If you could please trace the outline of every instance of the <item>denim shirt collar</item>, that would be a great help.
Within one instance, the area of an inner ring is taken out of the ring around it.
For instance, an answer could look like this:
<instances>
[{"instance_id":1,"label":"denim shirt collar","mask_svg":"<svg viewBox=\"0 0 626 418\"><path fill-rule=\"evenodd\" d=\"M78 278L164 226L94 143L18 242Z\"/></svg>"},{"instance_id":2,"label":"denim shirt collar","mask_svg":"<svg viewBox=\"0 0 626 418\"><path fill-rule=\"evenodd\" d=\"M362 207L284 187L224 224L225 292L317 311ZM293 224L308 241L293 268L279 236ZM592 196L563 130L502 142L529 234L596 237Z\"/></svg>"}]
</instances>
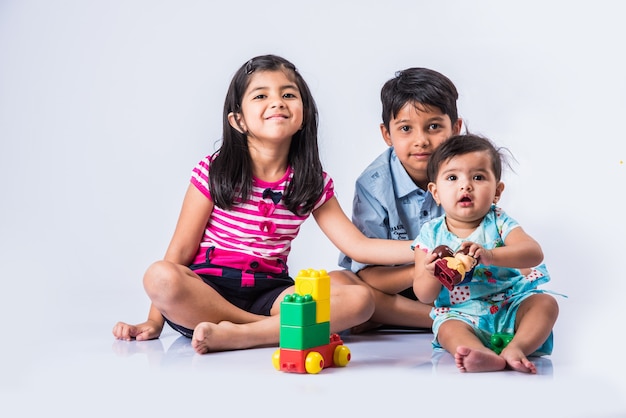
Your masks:
<instances>
[{"instance_id":1,"label":"denim shirt collar","mask_svg":"<svg viewBox=\"0 0 626 418\"><path fill-rule=\"evenodd\" d=\"M395 190L396 197L403 197L408 195L414 191L423 196L426 192L415 184L405 169L397 156L393 148L390 157L390 168L393 179L393 183Z\"/></svg>"}]
</instances>

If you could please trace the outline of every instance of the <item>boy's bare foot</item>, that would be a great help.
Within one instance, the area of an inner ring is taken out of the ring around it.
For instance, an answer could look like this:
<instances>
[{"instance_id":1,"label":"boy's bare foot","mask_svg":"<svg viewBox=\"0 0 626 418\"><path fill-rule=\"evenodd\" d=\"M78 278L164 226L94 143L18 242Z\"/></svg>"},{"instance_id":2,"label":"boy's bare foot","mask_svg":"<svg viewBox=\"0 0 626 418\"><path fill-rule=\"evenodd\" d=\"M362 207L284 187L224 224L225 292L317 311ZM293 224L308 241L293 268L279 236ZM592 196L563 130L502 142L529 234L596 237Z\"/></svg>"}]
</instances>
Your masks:
<instances>
[{"instance_id":1,"label":"boy's bare foot","mask_svg":"<svg viewBox=\"0 0 626 418\"><path fill-rule=\"evenodd\" d=\"M462 372L483 372L504 370L507 365L506 360L494 352L487 349L483 350L468 348L470 347L459 346L454 356L457 368Z\"/></svg>"},{"instance_id":2,"label":"boy's bare foot","mask_svg":"<svg viewBox=\"0 0 626 418\"><path fill-rule=\"evenodd\" d=\"M500 355L506 362L511 369L521 372L536 374L537 370L535 364L528 359L521 350L519 350L509 344L502 352Z\"/></svg>"},{"instance_id":3,"label":"boy's bare foot","mask_svg":"<svg viewBox=\"0 0 626 418\"><path fill-rule=\"evenodd\" d=\"M224 351L243 348L247 348L245 341L245 334L239 325L227 321L223 321L218 324L206 322L199 323L194 330L192 338L191 345L198 354L205 354L209 352Z\"/></svg>"}]
</instances>

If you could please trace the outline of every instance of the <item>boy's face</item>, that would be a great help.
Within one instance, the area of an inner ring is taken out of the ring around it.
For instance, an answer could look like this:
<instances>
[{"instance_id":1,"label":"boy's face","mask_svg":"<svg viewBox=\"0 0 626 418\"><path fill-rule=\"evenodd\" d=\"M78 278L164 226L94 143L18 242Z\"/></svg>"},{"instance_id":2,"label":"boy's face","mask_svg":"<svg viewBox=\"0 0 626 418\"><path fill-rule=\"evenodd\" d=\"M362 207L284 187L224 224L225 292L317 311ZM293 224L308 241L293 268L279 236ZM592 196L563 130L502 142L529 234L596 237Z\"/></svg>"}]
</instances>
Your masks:
<instances>
[{"instance_id":1,"label":"boy's face","mask_svg":"<svg viewBox=\"0 0 626 418\"><path fill-rule=\"evenodd\" d=\"M424 190L427 190L427 180L426 169L429 156L440 144L450 137L459 133L462 123L461 118L453 125L449 116L443 113L436 107L422 105L418 103L407 103L389 123L389 130L381 123L381 133L388 146L393 146L400 161L407 172L416 184Z\"/></svg>"}]
</instances>

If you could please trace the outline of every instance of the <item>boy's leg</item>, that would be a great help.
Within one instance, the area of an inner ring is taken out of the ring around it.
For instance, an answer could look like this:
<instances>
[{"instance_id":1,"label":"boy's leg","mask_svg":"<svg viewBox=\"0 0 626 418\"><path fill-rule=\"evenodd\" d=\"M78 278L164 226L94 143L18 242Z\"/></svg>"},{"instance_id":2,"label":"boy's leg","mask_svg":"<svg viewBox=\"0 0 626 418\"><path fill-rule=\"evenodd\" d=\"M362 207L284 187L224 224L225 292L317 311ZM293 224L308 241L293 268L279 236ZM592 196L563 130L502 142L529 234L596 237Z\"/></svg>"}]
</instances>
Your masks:
<instances>
[{"instance_id":1,"label":"boy's leg","mask_svg":"<svg viewBox=\"0 0 626 418\"><path fill-rule=\"evenodd\" d=\"M371 320L381 324L405 327L431 329L433 320L430 317L432 305L428 305L416 300L411 299L400 294L387 294L376 289L373 289L374 298L376 306L374 314L372 316Z\"/></svg>"},{"instance_id":2,"label":"boy's leg","mask_svg":"<svg viewBox=\"0 0 626 418\"><path fill-rule=\"evenodd\" d=\"M332 283L347 284L356 284L364 286L370 290L374 299L375 309L372 317L362 324L353 328L353 333L364 332L379 327L383 324L396 326L416 328L432 328L432 320L430 317L431 306L404 296L400 294L389 294L375 288L363 281L355 274L347 270L340 271L333 271L329 273Z\"/></svg>"}]
</instances>

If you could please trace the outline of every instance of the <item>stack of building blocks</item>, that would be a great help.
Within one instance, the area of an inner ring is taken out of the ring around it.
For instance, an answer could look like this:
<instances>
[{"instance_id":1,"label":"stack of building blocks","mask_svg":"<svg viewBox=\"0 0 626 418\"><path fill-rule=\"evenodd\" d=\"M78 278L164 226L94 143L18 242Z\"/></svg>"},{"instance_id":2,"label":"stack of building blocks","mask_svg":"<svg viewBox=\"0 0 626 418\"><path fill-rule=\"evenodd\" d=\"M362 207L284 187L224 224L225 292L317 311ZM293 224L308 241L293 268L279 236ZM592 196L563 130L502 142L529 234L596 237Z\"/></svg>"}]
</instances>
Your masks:
<instances>
[{"instance_id":1,"label":"stack of building blocks","mask_svg":"<svg viewBox=\"0 0 626 418\"><path fill-rule=\"evenodd\" d=\"M300 271L295 280L295 294L286 295L281 303L280 324L280 348L274 353L273 364L277 370L296 373L317 373L324 368L336 366L345 366L350 360L350 352L338 335L330 333L330 278L326 270L317 270L309 269Z\"/></svg>"}]
</instances>

